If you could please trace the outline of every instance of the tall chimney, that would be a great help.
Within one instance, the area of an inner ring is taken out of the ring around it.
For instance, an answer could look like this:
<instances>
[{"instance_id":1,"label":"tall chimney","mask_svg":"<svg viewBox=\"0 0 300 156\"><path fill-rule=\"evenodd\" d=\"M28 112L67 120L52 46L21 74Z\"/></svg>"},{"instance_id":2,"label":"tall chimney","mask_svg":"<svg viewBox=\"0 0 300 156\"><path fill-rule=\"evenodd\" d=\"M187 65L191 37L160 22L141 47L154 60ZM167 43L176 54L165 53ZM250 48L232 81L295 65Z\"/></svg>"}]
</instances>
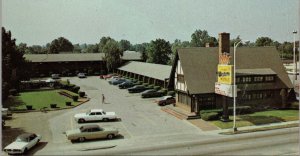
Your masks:
<instances>
[{"instance_id":1,"label":"tall chimney","mask_svg":"<svg viewBox=\"0 0 300 156\"><path fill-rule=\"evenodd\" d=\"M225 32L221 33L219 33L219 63L222 64L223 64L221 60L220 59L224 57L221 57L225 55L230 56L230 34Z\"/></svg>"}]
</instances>

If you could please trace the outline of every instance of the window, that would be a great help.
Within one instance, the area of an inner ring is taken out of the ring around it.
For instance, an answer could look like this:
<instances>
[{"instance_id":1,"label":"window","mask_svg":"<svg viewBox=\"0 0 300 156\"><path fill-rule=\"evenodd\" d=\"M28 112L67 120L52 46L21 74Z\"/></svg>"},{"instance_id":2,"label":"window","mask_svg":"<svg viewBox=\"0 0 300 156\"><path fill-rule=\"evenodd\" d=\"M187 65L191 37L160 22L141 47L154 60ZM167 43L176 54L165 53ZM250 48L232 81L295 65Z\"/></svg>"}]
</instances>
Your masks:
<instances>
[{"instance_id":1,"label":"window","mask_svg":"<svg viewBox=\"0 0 300 156\"><path fill-rule=\"evenodd\" d=\"M184 83L184 75L180 74L177 74L177 81L183 83Z\"/></svg>"},{"instance_id":2,"label":"window","mask_svg":"<svg viewBox=\"0 0 300 156\"><path fill-rule=\"evenodd\" d=\"M263 77L261 76L257 76L255 77L254 78L254 82L262 82L263 81Z\"/></svg>"},{"instance_id":3,"label":"window","mask_svg":"<svg viewBox=\"0 0 300 156\"><path fill-rule=\"evenodd\" d=\"M90 113L90 115L97 115L95 114L97 113L94 112Z\"/></svg>"},{"instance_id":4,"label":"window","mask_svg":"<svg viewBox=\"0 0 300 156\"><path fill-rule=\"evenodd\" d=\"M96 115L102 115L102 113L100 112L96 112Z\"/></svg>"},{"instance_id":5,"label":"window","mask_svg":"<svg viewBox=\"0 0 300 156\"><path fill-rule=\"evenodd\" d=\"M236 77L236 83L240 83L240 79L242 79L240 77Z\"/></svg>"},{"instance_id":6,"label":"window","mask_svg":"<svg viewBox=\"0 0 300 156\"><path fill-rule=\"evenodd\" d=\"M242 77L242 83L247 83L251 82L251 77Z\"/></svg>"},{"instance_id":7,"label":"window","mask_svg":"<svg viewBox=\"0 0 300 156\"><path fill-rule=\"evenodd\" d=\"M266 76L265 79L267 81L274 81L274 76Z\"/></svg>"}]
</instances>

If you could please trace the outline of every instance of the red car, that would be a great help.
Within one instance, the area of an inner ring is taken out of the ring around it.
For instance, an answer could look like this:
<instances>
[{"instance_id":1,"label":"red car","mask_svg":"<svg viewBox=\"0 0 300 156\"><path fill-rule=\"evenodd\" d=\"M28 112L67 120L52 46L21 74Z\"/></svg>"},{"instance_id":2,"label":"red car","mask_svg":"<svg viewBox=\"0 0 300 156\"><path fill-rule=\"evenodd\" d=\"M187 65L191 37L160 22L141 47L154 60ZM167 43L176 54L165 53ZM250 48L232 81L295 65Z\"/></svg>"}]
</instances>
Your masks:
<instances>
[{"instance_id":1,"label":"red car","mask_svg":"<svg viewBox=\"0 0 300 156\"><path fill-rule=\"evenodd\" d=\"M111 76L115 76L112 74L108 74L106 75L100 75L99 78L102 79L107 79L113 77Z\"/></svg>"},{"instance_id":2,"label":"red car","mask_svg":"<svg viewBox=\"0 0 300 156\"><path fill-rule=\"evenodd\" d=\"M158 105L163 106L170 104L172 104L176 103L176 99L174 97L170 96L164 96L157 101Z\"/></svg>"}]
</instances>

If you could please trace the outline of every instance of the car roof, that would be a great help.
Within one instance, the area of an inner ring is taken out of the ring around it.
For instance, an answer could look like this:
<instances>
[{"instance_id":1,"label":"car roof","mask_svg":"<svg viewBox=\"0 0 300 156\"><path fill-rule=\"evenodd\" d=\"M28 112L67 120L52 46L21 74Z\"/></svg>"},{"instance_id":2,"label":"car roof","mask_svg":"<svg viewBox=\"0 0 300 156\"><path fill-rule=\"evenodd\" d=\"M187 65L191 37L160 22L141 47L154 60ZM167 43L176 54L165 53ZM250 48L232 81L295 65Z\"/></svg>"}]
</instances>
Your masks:
<instances>
[{"instance_id":1,"label":"car roof","mask_svg":"<svg viewBox=\"0 0 300 156\"><path fill-rule=\"evenodd\" d=\"M166 99L171 97L173 96L163 96L163 99Z\"/></svg>"},{"instance_id":2,"label":"car roof","mask_svg":"<svg viewBox=\"0 0 300 156\"><path fill-rule=\"evenodd\" d=\"M101 126L94 124L87 124L89 125L85 125L81 126L85 129L92 128L99 128Z\"/></svg>"},{"instance_id":3,"label":"car roof","mask_svg":"<svg viewBox=\"0 0 300 156\"><path fill-rule=\"evenodd\" d=\"M22 140L24 140L30 136L34 134L35 133L24 133L20 135L16 138L18 138Z\"/></svg>"},{"instance_id":4,"label":"car roof","mask_svg":"<svg viewBox=\"0 0 300 156\"><path fill-rule=\"evenodd\" d=\"M91 112L102 112L104 110L100 109L91 109Z\"/></svg>"}]
</instances>

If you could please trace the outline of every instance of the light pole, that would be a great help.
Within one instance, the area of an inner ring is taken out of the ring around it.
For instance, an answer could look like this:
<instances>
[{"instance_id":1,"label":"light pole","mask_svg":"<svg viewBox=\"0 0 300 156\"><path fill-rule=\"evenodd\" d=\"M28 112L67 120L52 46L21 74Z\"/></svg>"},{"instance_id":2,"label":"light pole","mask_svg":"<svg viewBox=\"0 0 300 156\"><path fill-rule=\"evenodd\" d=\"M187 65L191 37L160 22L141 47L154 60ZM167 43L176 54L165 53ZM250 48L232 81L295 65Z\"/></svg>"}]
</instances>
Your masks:
<instances>
[{"instance_id":1,"label":"light pole","mask_svg":"<svg viewBox=\"0 0 300 156\"><path fill-rule=\"evenodd\" d=\"M296 43L295 39L297 32L295 29L293 32L294 43L293 44L293 54L294 68L294 75L295 77L293 81L293 85L295 86L295 80L297 80L297 67L296 54L296 50L295 41Z\"/></svg>"},{"instance_id":2,"label":"light pole","mask_svg":"<svg viewBox=\"0 0 300 156\"><path fill-rule=\"evenodd\" d=\"M249 41L245 41L241 40L239 41L234 43L234 50L233 54L234 60L233 67L234 65L233 76L233 108L234 106L233 111L233 131L235 132L237 131L236 122L236 95L237 97L236 88L237 90L236 83L236 49L240 43L247 42Z\"/></svg>"}]
</instances>

